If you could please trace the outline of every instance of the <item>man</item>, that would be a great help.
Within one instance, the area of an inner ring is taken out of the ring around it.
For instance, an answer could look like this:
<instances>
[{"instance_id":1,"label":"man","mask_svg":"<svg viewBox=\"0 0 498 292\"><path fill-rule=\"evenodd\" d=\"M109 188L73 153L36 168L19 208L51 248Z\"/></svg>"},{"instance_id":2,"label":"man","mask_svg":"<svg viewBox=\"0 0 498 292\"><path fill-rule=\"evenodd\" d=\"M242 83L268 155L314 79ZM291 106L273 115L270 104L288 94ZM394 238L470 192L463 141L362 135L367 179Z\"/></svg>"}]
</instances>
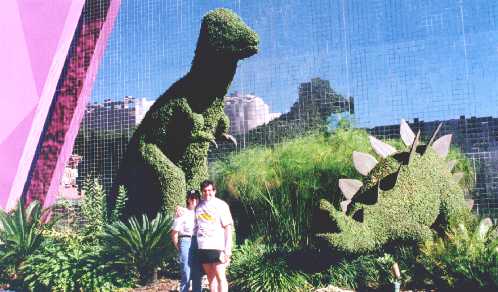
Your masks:
<instances>
[{"instance_id":1,"label":"man","mask_svg":"<svg viewBox=\"0 0 498 292\"><path fill-rule=\"evenodd\" d=\"M197 226L198 259L207 275L211 292L228 292L228 283L226 277L226 268L230 261L232 246L232 230L233 220L228 205L222 200L215 197L216 193L216 187L212 181L206 180L201 183L202 199L195 210Z\"/></svg>"},{"instance_id":2,"label":"man","mask_svg":"<svg viewBox=\"0 0 498 292\"><path fill-rule=\"evenodd\" d=\"M196 190L187 191L186 198L186 204L187 208L180 217L175 218L171 232L171 238L175 247L179 253L181 278L180 287L180 292L189 292L190 282L192 280L192 292L201 292L201 267L197 257L197 240L195 234L195 209L200 199L200 193Z\"/></svg>"}]
</instances>

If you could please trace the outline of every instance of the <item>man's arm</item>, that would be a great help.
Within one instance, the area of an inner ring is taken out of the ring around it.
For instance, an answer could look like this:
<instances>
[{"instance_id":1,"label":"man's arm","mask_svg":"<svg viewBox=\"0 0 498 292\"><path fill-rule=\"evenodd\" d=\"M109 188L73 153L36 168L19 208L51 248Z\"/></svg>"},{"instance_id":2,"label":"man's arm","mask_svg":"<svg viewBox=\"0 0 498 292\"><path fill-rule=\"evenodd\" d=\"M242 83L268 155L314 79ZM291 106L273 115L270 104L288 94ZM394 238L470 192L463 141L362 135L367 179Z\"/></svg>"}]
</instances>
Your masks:
<instances>
[{"instance_id":1,"label":"man's arm","mask_svg":"<svg viewBox=\"0 0 498 292\"><path fill-rule=\"evenodd\" d=\"M179 249L178 244L178 231L174 230L171 230L170 234L172 242L178 252Z\"/></svg>"},{"instance_id":2,"label":"man's arm","mask_svg":"<svg viewBox=\"0 0 498 292\"><path fill-rule=\"evenodd\" d=\"M226 225L224 228L225 247L224 251L225 255L230 256L231 256L232 250L232 225L230 224L231 225Z\"/></svg>"},{"instance_id":3,"label":"man's arm","mask_svg":"<svg viewBox=\"0 0 498 292\"><path fill-rule=\"evenodd\" d=\"M229 264L231 255L232 253L232 225L230 224L223 227L224 229L224 240L225 238L224 247L222 261L223 264Z\"/></svg>"}]
</instances>

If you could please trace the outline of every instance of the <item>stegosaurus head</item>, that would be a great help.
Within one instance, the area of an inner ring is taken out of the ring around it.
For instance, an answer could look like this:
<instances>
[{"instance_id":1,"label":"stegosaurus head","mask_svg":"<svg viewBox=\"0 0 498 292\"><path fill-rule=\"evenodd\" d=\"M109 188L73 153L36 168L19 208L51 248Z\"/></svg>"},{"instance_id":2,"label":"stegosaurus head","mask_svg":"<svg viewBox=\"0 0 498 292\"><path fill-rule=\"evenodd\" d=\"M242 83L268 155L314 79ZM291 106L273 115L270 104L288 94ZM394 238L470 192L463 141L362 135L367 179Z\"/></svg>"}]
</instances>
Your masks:
<instances>
[{"instance_id":1,"label":"stegosaurus head","mask_svg":"<svg viewBox=\"0 0 498 292\"><path fill-rule=\"evenodd\" d=\"M456 161L446 161L450 146L451 135L446 135L436 139L441 123L431 136L428 143L423 146L420 142L420 131L415 135L406 122L402 119L400 129L401 138L407 148L401 151L371 136L369 138L373 149L379 155L379 160L369 154L353 151L353 165L365 177L363 181L351 179L339 179L339 186L345 198L340 204L341 211L335 209L329 202L322 200L321 208L329 212L331 218L336 222L339 232L333 233L321 234L333 247L353 253L371 251L391 241L400 240L423 241L431 236L431 228L436 224L446 224L452 218L468 212L463 190L457 182L462 178L463 173L451 173Z\"/></svg>"},{"instance_id":2,"label":"stegosaurus head","mask_svg":"<svg viewBox=\"0 0 498 292\"><path fill-rule=\"evenodd\" d=\"M207 13L204 17L201 26L201 30L197 47L196 54L202 54L204 50L217 54L233 58L238 60L246 58L251 56L258 52L259 39L257 33L247 26L240 17L229 9L221 8Z\"/></svg>"}]
</instances>

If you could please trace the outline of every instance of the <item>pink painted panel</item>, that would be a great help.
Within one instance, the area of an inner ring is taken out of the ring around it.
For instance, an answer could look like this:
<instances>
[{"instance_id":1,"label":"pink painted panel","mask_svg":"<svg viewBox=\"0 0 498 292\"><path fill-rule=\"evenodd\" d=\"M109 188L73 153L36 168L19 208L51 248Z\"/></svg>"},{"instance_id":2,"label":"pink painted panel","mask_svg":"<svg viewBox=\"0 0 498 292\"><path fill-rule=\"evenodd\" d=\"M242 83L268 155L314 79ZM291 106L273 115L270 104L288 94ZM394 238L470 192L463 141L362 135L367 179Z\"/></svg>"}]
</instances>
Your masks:
<instances>
[{"instance_id":1,"label":"pink painted panel","mask_svg":"<svg viewBox=\"0 0 498 292\"><path fill-rule=\"evenodd\" d=\"M0 73L0 82L3 98L0 98L0 163L0 208L9 209L14 206L22 192L48 110L48 106L52 101L57 83L76 25L84 0L41 1L27 0L18 1L1 1L0 6L0 38L9 46L0 46L0 62L2 66ZM71 14L75 20L72 24L68 19ZM50 3L47 8L42 3Z\"/></svg>"},{"instance_id":2,"label":"pink painted panel","mask_svg":"<svg viewBox=\"0 0 498 292\"><path fill-rule=\"evenodd\" d=\"M52 181L45 200L45 206L47 207L51 205L55 202L57 194L57 190L60 185L65 164L73 152L74 143L79 130L81 122L84 116L86 106L89 101L93 85L97 75L99 66L104 54L105 49L117 16L119 11L121 0L113 0L111 2L106 15L105 20L100 30L100 33L96 43L94 53L84 79L83 86L78 98L74 114L69 125L65 138L65 142L61 150L56 167L52 176Z\"/></svg>"},{"instance_id":3,"label":"pink painted panel","mask_svg":"<svg viewBox=\"0 0 498 292\"><path fill-rule=\"evenodd\" d=\"M60 86L47 124L39 153L32 173L32 177L26 194L28 203L34 200L40 200L47 207L55 201L65 163L71 153L73 146L91 89L110 33L119 9L120 1L116 0L109 2L91 2L84 7L83 15L91 14L93 16L80 19L79 28L75 35L73 42L73 48L66 62L66 69L60 79Z\"/></svg>"}]
</instances>

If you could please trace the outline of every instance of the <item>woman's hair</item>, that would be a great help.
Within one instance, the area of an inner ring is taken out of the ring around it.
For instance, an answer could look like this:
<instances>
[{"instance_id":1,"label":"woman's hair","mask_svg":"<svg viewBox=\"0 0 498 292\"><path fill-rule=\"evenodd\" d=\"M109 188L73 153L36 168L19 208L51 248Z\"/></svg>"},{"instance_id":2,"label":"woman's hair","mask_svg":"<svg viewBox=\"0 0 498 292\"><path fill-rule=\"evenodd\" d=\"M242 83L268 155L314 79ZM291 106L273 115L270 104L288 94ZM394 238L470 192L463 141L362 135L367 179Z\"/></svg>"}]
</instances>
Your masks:
<instances>
[{"instance_id":1,"label":"woman's hair","mask_svg":"<svg viewBox=\"0 0 498 292\"><path fill-rule=\"evenodd\" d=\"M188 200L194 198L198 200L200 200L200 192L197 190L192 189L192 190L187 191L186 196L186 204L188 207Z\"/></svg>"}]
</instances>

